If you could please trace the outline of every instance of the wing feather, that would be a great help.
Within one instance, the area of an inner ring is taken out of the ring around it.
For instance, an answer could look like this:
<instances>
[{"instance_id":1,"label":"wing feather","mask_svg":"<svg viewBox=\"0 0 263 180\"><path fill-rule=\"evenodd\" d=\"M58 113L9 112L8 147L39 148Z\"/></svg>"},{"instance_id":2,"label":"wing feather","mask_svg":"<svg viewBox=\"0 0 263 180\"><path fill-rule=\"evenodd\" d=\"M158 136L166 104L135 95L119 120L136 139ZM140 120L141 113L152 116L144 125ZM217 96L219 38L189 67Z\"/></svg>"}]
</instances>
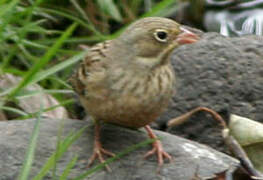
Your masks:
<instances>
[{"instance_id":1,"label":"wing feather","mask_svg":"<svg viewBox=\"0 0 263 180\"><path fill-rule=\"evenodd\" d=\"M86 50L88 50L89 51L87 55L79 65L79 66L70 78L69 81L71 84L74 90L80 95L85 95L90 87L91 87L97 84L104 78L105 74L105 65L107 64L104 62L108 60L107 56L108 48L110 44L110 41L104 41L104 42L96 44L96 45Z\"/></svg>"}]
</instances>

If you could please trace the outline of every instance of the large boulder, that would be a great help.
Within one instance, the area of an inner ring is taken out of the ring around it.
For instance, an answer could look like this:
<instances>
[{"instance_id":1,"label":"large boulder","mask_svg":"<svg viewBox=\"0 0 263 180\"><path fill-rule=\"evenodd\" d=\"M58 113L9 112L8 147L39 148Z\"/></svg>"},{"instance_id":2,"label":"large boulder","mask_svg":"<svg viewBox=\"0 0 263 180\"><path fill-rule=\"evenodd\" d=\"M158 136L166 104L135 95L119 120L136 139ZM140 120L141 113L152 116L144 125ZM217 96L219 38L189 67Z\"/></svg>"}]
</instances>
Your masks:
<instances>
[{"instance_id":1,"label":"large boulder","mask_svg":"<svg viewBox=\"0 0 263 180\"><path fill-rule=\"evenodd\" d=\"M194 178L209 177L213 177L220 173L227 171L232 171L239 165L238 161L209 147L163 132L155 131L158 136L161 137L165 150L173 156L174 160L170 163L165 163L160 173L156 172L157 167L156 156L146 160L142 159L144 153L151 149L150 145L145 146L110 164L112 170L111 174L102 169L90 176L91 180L113 179L118 180L128 179L126 180L137 179L150 180L154 179L179 180L188 180ZM30 180L38 172L48 158L55 150L57 142L57 138L59 127L63 124L63 130L62 137L64 137L71 131L76 131L85 126L88 126L87 130L70 148L66 154L59 161L57 167L57 173L59 176L74 155L78 155L78 161L70 173L70 180L87 170L87 162L92 153L93 139L93 125L87 121L71 120L42 119L40 123L40 131L33 166L32 165ZM17 178L23 162L36 119L17 121L10 121L0 122L0 180L13 180ZM130 146L146 140L147 136L146 132L142 130L133 130L111 125L104 125L102 131L102 142L105 148L117 154ZM44 178L45 179L51 179L52 172Z\"/></svg>"},{"instance_id":2,"label":"large boulder","mask_svg":"<svg viewBox=\"0 0 263 180\"><path fill-rule=\"evenodd\" d=\"M224 115L224 112L234 113L248 118L263 122L263 49L263 37L259 36L247 36L231 38L223 36L217 33L205 33L199 42L181 47L176 49L172 57L172 61L177 77L177 89L170 108L158 121L162 125L170 119L181 115L199 106L203 106L208 107ZM221 131L216 122L212 120L211 116L207 116L203 113L199 113L184 124L177 127L173 128L171 132L200 142L208 144L218 149L222 149L223 145L221 137Z\"/></svg>"}]
</instances>

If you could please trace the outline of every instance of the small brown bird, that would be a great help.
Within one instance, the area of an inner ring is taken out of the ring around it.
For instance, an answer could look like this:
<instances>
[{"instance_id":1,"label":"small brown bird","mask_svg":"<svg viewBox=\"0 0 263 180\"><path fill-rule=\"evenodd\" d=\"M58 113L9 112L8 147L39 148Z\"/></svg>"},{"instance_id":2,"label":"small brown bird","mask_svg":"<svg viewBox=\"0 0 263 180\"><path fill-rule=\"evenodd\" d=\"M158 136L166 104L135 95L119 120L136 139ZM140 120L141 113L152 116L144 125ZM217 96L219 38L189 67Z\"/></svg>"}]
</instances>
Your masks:
<instances>
[{"instance_id":1,"label":"small brown bird","mask_svg":"<svg viewBox=\"0 0 263 180\"><path fill-rule=\"evenodd\" d=\"M113 123L124 127L135 128L145 127L150 137L155 139L157 138L148 124L155 120L166 109L173 94L174 89L175 77L170 60L170 56L173 49L181 45L195 42L199 39L198 36L183 28L174 21L166 18L154 17L150 17L141 19L130 25L118 38L98 44L88 49L88 54L80 65L76 72L70 79L74 89L80 97L80 100L85 109L95 120L95 132L94 149L92 157L90 158L89 165L97 158L102 162L104 162L103 154L114 156L114 154L102 148L100 141L100 122ZM164 157L171 160L171 156L163 150L161 142L157 139L153 144L153 149L146 154L145 158L157 152L158 162L159 166L162 166Z\"/></svg>"}]
</instances>

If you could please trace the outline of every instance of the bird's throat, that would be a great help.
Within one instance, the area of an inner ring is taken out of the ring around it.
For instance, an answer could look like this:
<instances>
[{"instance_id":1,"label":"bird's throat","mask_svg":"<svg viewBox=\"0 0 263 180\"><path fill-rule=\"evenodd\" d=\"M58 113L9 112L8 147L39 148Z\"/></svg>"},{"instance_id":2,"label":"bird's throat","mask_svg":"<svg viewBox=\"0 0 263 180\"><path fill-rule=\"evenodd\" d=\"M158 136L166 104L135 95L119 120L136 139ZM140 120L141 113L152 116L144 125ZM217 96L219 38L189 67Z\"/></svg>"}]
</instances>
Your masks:
<instances>
[{"instance_id":1,"label":"bird's throat","mask_svg":"<svg viewBox=\"0 0 263 180\"><path fill-rule=\"evenodd\" d=\"M171 55L174 49L176 48L177 44L172 44L166 48L160 53L159 57L160 61L160 65L165 65L169 63L170 61Z\"/></svg>"}]
</instances>

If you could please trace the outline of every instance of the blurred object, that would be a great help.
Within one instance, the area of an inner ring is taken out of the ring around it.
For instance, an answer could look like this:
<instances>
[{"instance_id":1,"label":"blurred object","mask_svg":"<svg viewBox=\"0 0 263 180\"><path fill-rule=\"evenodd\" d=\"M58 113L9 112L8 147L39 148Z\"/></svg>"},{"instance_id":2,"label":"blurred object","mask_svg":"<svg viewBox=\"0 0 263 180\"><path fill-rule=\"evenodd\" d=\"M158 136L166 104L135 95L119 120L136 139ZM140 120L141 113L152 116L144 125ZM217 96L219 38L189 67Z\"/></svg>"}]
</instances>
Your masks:
<instances>
[{"instance_id":1,"label":"blurred object","mask_svg":"<svg viewBox=\"0 0 263 180\"><path fill-rule=\"evenodd\" d=\"M212 7L227 7L238 4L240 1L238 0L206 0L206 6L209 7L207 6Z\"/></svg>"},{"instance_id":2,"label":"blurred object","mask_svg":"<svg viewBox=\"0 0 263 180\"><path fill-rule=\"evenodd\" d=\"M239 116L231 114L230 116L228 126L222 117L218 113L211 109L204 107L198 107L178 117L172 119L167 122L167 127L170 128L177 125L183 123L195 114L202 111L211 114L214 120L218 121L223 128L222 131L222 136L227 146L235 157L239 160L246 173L253 179L263 179L262 168L263 161L261 157L262 157L263 148L262 144L263 140L263 125L259 123L249 119Z\"/></svg>"},{"instance_id":3,"label":"blurred object","mask_svg":"<svg viewBox=\"0 0 263 180\"><path fill-rule=\"evenodd\" d=\"M263 173L263 124L244 117L239 116L232 114L230 117L229 127L230 133L237 141L242 147L257 170Z\"/></svg>"},{"instance_id":4,"label":"blurred object","mask_svg":"<svg viewBox=\"0 0 263 180\"><path fill-rule=\"evenodd\" d=\"M190 3L189 10L191 12L191 16L193 21L199 24L201 22L199 21L203 19L203 15L205 10L205 2L202 0L189 0Z\"/></svg>"},{"instance_id":5,"label":"blurred object","mask_svg":"<svg viewBox=\"0 0 263 180\"><path fill-rule=\"evenodd\" d=\"M55 106L59 105L59 102L49 94L45 93L41 86L37 85L38 84L34 84L26 87L22 94L19 94L16 98L16 103L7 103L7 107L11 109L12 108L16 108L18 112L20 110L26 114L37 113L40 109L41 104L43 101L43 108L46 109L54 107L54 108L49 111L43 112L43 116L51 118L56 118L60 119L64 118L68 118L68 114L65 108L60 106L56 108ZM21 80L22 79L11 74L4 74L0 76L0 90L5 90L13 87L18 84ZM15 113L7 112L3 111L4 114L2 116L9 120L18 117Z\"/></svg>"},{"instance_id":6,"label":"blurred object","mask_svg":"<svg viewBox=\"0 0 263 180\"><path fill-rule=\"evenodd\" d=\"M102 12L104 12L105 15L108 16L117 21L120 22L122 21L122 17L120 12L115 3L111 0L97 0L97 3Z\"/></svg>"},{"instance_id":7,"label":"blurred object","mask_svg":"<svg viewBox=\"0 0 263 180\"><path fill-rule=\"evenodd\" d=\"M218 32L223 35L228 36L239 36L252 34L259 35L263 35L263 0L248 0L244 1L238 0L181 0L181 3L178 4L178 10L174 13L172 17L180 23L190 25L199 28L203 29L210 32Z\"/></svg>"},{"instance_id":8,"label":"blurred object","mask_svg":"<svg viewBox=\"0 0 263 180\"><path fill-rule=\"evenodd\" d=\"M202 27L201 28L202 23L205 5L205 1L203 0L180 0L180 3L177 4L177 10L171 15L170 16L178 22L182 24L195 27L201 29Z\"/></svg>"},{"instance_id":9,"label":"blurred object","mask_svg":"<svg viewBox=\"0 0 263 180\"><path fill-rule=\"evenodd\" d=\"M206 0L206 9L203 22L205 29L208 31L220 32L220 34L227 36L239 36L251 34L259 35L263 35L263 8L259 8L263 6L263 0L253 0L248 2L234 1L224 1Z\"/></svg>"},{"instance_id":10,"label":"blurred object","mask_svg":"<svg viewBox=\"0 0 263 180\"><path fill-rule=\"evenodd\" d=\"M214 10L210 10L205 13L204 20L204 27L209 31L219 32L221 34L227 36L238 36L250 34L261 35L263 35L263 9L257 9L245 10L240 12L228 10L222 11Z\"/></svg>"}]
</instances>

